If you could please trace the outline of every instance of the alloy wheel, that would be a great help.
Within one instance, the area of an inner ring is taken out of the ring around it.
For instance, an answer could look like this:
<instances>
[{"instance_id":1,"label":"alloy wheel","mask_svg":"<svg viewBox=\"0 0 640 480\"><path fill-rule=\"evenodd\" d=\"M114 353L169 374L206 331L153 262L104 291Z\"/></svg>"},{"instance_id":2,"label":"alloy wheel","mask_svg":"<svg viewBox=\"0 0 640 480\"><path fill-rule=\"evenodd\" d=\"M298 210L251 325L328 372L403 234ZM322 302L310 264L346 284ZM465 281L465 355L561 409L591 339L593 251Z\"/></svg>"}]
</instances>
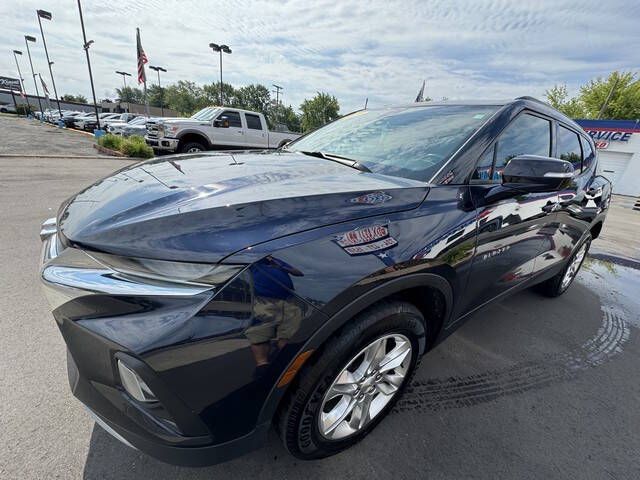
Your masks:
<instances>
[{"instance_id":1,"label":"alloy wheel","mask_svg":"<svg viewBox=\"0 0 640 480\"><path fill-rule=\"evenodd\" d=\"M409 339L401 334L391 334L376 339L352 358L337 376L324 396L318 419L318 427L322 436L330 440L340 440L359 432L381 413L384 408L395 396L404 382L410 367L412 356L412 345Z\"/></svg>"},{"instance_id":2,"label":"alloy wheel","mask_svg":"<svg viewBox=\"0 0 640 480\"><path fill-rule=\"evenodd\" d=\"M571 283L577 274L584 258L585 257L588 245L586 241L580 248L571 261L562 279L561 286L561 290L564 291Z\"/></svg>"}]
</instances>

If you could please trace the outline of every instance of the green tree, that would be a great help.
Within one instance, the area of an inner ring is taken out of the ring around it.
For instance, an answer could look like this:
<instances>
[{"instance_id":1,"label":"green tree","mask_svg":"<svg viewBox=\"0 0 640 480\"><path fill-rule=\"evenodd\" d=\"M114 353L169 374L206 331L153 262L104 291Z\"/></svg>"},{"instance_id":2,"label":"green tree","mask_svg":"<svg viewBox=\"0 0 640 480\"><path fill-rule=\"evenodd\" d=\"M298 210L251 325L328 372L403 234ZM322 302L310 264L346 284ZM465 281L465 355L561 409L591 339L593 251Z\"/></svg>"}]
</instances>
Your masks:
<instances>
[{"instance_id":1,"label":"green tree","mask_svg":"<svg viewBox=\"0 0 640 480\"><path fill-rule=\"evenodd\" d=\"M202 88L202 94L200 101L201 108L208 106L220 106L220 82L215 82L210 84L205 84ZM234 104L236 96L236 91L232 85L224 82L222 83L223 103L226 106L236 106Z\"/></svg>"},{"instance_id":2,"label":"green tree","mask_svg":"<svg viewBox=\"0 0 640 480\"><path fill-rule=\"evenodd\" d=\"M339 117L339 104L337 98L326 93L319 92L313 98L304 100L300 107L302 113L301 118L301 123L302 131L305 132L315 129Z\"/></svg>"},{"instance_id":3,"label":"green tree","mask_svg":"<svg viewBox=\"0 0 640 480\"><path fill-rule=\"evenodd\" d=\"M181 80L176 83L168 86L164 89L165 101L165 105L169 108L174 110L184 115L190 115L203 106L203 89L194 82Z\"/></svg>"},{"instance_id":4,"label":"green tree","mask_svg":"<svg viewBox=\"0 0 640 480\"><path fill-rule=\"evenodd\" d=\"M125 87L121 88L116 88L116 92L121 103L129 103L144 104L144 93L141 89L137 88L129 87Z\"/></svg>"},{"instance_id":5,"label":"green tree","mask_svg":"<svg viewBox=\"0 0 640 480\"><path fill-rule=\"evenodd\" d=\"M579 94L575 97L570 98L567 91L566 85L557 85L546 91L546 97L551 105L572 118L640 119L640 82L633 73L613 71L606 79L599 77L580 87Z\"/></svg>"},{"instance_id":6,"label":"green tree","mask_svg":"<svg viewBox=\"0 0 640 480\"><path fill-rule=\"evenodd\" d=\"M622 72L614 71L605 79L598 77L580 88L580 99L585 106L589 118L597 118L601 109L605 106L600 118L619 119L630 119L634 120L640 118L640 81L635 78L635 74L628 72Z\"/></svg>"},{"instance_id":7,"label":"green tree","mask_svg":"<svg viewBox=\"0 0 640 480\"><path fill-rule=\"evenodd\" d=\"M280 104L279 105L271 104L266 116L270 129L277 130L279 125L285 125L290 131L297 132L302 131L301 122L301 117L294 110L291 105L285 107L284 105Z\"/></svg>"},{"instance_id":8,"label":"green tree","mask_svg":"<svg viewBox=\"0 0 640 480\"><path fill-rule=\"evenodd\" d=\"M83 103L87 103L87 99L85 96L78 94L80 95L65 94L60 97L61 102L62 101L72 102Z\"/></svg>"},{"instance_id":9,"label":"green tree","mask_svg":"<svg viewBox=\"0 0 640 480\"><path fill-rule=\"evenodd\" d=\"M150 85L147 89L147 98L150 106L157 107L161 107L164 91L164 86L162 89L156 85Z\"/></svg>"},{"instance_id":10,"label":"green tree","mask_svg":"<svg viewBox=\"0 0 640 480\"><path fill-rule=\"evenodd\" d=\"M251 85L243 86L236 90L233 105L237 107L262 113L266 116L268 114L272 104L271 94L269 90L266 86L258 84L249 84Z\"/></svg>"},{"instance_id":11,"label":"green tree","mask_svg":"<svg viewBox=\"0 0 640 480\"><path fill-rule=\"evenodd\" d=\"M546 91L546 97L549 104L566 115L571 118L586 118L586 112L584 106L578 97L569 98L566 85L553 85L555 86Z\"/></svg>"}]
</instances>

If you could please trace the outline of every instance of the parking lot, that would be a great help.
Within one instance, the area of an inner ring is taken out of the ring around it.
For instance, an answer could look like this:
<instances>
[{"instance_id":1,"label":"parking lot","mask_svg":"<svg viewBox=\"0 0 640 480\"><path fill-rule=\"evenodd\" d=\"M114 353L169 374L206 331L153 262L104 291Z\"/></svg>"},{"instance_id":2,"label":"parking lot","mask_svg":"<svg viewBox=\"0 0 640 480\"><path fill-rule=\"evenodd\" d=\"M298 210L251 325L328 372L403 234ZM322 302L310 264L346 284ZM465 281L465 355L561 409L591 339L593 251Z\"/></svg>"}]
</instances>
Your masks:
<instances>
[{"instance_id":1,"label":"parking lot","mask_svg":"<svg viewBox=\"0 0 640 480\"><path fill-rule=\"evenodd\" d=\"M640 271L632 268L634 261L618 260L619 254L634 260L640 213L624 210L607 221L626 225L628 240L620 240L607 224L602 241L594 241L594 250L615 262L589 259L569 293L558 299L546 299L528 290L483 310L425 358L414 382L392 415L359 445L337 456L316 462L300 462L287 454L273 433L265 448L228 463L198 470L166 465L121 444L95 425L70 392L66 377L65 348L40 289L37 272L40 245L38 234L41 221L54 215L60 202L92 181L128 164L126 160L110 158L36 158L4 157L0 159L0 200L3 206L0 235L0 275L5 291L1 299L0 374L0 478L152 478L156 479L315 478L567 478L622 479L639 477L640 423L638 404L640 397L640 317ZM32 152L95 156L90 137L39 125L8 124L0 117L1 133L38 129L44 139L73 134L73 149L67 143L28 141L23 145L3 141L3 153Z\"/></svg>"},{"instance_id":2,"label":"parking lot","mask_svg":"<svg viewBox=\"0 0 640 480\"><path fill-rule=\"evenodd\" d=\"M0 143L0 155L28 155L32 156L39 155L56 156L60 155L73 156L103 156L92 146L95 142L92 135L84 132L68 129L61 129L49 124L9 114L0 114L0 129L2 141Z\"/></svg>"}]
</instances>

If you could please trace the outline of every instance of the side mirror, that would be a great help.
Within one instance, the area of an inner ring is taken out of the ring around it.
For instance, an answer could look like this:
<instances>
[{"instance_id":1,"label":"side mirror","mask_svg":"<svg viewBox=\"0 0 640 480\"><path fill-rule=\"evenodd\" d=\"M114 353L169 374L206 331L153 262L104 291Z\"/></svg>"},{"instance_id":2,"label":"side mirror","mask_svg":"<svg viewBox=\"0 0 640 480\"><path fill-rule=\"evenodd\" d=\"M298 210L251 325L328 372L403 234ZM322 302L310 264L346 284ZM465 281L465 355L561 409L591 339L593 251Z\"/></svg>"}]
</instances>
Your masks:
<instances>
[{"instance_id":1,"label":"side mirror","mask_svg":"<svg viewBox=\"0 0 640 480\"><path fill-rule=\"evenodd\" d=\"M574 176L574 169L572 164L566 161L553 158L534 155L521 155L511 159L504 168L502 175L502 185L532 192L542 192L558 190L562 189L564 185L568 184Z\"/></svg>"},{"instance_id":2,"label":"side mirror","mask_svg":"<svg viewBox=\"0 0 640 480\"><path fill-rule=\"evenodd\" d=\"M228 117L224 116L223 116L214 120L213 126L217 128L229 128L229 122Z\"/></svg>"}]
</instances>

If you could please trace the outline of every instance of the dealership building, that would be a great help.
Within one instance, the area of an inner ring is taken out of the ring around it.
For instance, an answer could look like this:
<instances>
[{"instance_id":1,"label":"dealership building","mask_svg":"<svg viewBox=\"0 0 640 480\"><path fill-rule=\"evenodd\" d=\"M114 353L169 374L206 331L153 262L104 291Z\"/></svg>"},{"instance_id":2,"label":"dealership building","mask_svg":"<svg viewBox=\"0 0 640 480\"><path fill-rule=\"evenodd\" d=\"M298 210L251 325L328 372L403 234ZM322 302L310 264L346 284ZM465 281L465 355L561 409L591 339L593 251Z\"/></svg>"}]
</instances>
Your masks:
<instances>
[{"instance_id":1,"label":"dealership building","mask_svg":"<svg viewBox=\"0 0 640 480\"><path fill-rule=\"evenodd\" d=\"M640 120L585 120L579 119L575 121L593 138L598 150L598 172L612 181L613 185L613 192L617 194L640 197Z\"/></svg>"}]
</instances>

